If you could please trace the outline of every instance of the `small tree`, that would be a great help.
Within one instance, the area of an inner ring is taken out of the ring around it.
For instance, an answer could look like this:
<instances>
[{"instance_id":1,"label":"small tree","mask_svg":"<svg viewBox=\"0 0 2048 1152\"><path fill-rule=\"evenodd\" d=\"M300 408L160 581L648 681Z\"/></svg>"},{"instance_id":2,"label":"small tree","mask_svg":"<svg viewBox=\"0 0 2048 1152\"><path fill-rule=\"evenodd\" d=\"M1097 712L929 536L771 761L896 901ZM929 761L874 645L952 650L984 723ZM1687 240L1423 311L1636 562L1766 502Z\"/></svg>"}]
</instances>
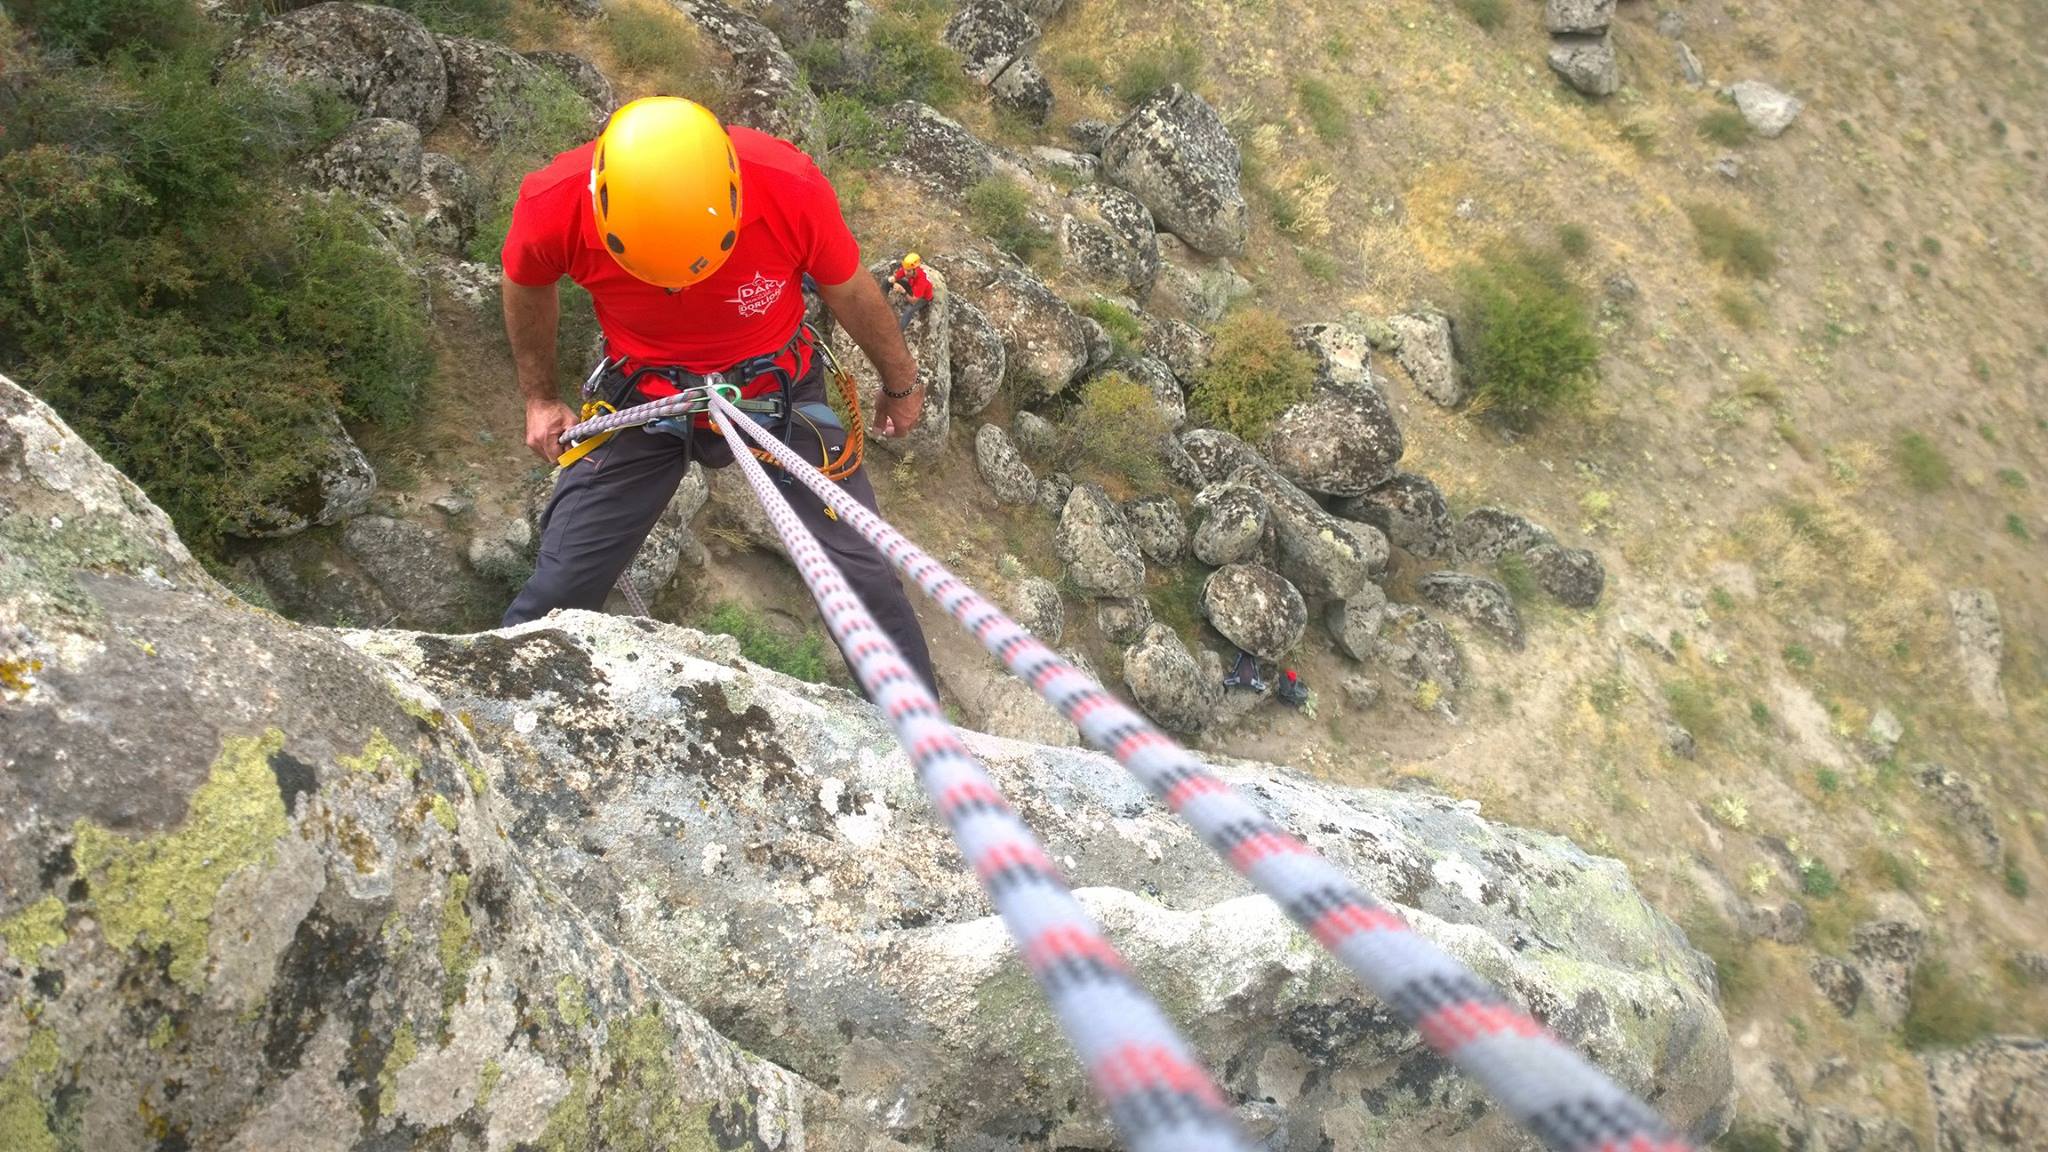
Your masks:
<instances>
[{"instance_id":1,"label":"small tree","mask_svg":"<svg viewBox=\"0 0 2048 1152\"><path fill-rule=\"evenodd\" d=\"M1215 341L1209 364L1201 373L1190 397L1193 411L1204 423L1229 432L1249 442L1258 440L1281 413L1307 396L1314 382L1315 366L1309 355L1296 347L1284 321L1273 312L1249 308L1229 316L1214 331Z\"/></svg>"},{"instance_id":2,"label":"small tree","mask_svg":"<svg viewBox=\"0 0 2048 1152\"><path fill-rule=\"evenodd\" d=\"M1552 258L1517 248L1465 267L1459 277L1462 342L1477 394L1475 407L1495 412L1511 423L1522 425L1585 397L1595 378L1599 349L1584 296Z\"/></svg>"}]
</instances>

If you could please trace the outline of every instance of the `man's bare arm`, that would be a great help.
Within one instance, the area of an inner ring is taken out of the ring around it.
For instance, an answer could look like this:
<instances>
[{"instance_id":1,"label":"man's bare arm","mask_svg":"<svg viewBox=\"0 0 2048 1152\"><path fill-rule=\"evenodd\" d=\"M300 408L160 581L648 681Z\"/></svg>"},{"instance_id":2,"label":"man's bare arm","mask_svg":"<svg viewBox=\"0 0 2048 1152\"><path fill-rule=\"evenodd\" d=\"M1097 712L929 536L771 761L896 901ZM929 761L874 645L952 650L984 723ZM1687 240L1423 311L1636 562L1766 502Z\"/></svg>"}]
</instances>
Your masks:
<instances>
[{"instance_id":1,"label":"man's bare arm","mask_svg":"<svg viewBox=\"0 0 2048 1152\"><path fill-rule=\"evenodd\" d=\"M916 364L894 315L873 276L858 270L848 281L837 285L819 285L819 293L839 325L848 333L878 371L884 392L910 392L896 399L885 395L878 397L875 422L882 436L896 438L908 435L921 419L923 400Z\"/></svg>"},{"instance_id":2,"label":"man's bare arm","mask_svg":"<svg viewBox=\"0 0 2048 1152\"><path fill-rule=\"evenodd\" d=\"M518 283L506 276L501 287L505 325L514 360L517 385L524 402L526 417L526 442L530 450L551 464L560 456L559 434L577 422L574 410L561 401L556 374L556 358L559 311L558 289L554 285L537 287Z\"/></svg>"}]
</instances>

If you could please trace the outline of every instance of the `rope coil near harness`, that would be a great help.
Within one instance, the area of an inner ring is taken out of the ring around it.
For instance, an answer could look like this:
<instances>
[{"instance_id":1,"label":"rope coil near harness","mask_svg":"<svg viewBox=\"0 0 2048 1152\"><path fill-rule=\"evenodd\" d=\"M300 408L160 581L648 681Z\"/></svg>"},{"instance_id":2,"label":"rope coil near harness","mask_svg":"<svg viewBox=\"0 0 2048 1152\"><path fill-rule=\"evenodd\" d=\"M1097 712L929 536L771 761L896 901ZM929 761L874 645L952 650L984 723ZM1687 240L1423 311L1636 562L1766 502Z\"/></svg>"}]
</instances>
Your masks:
<instances>
[{"instance_id":1,"label":"rope coil near harness","mask_svg":"<svg viewBox=\"0 0 2048 1152\"><path fill-rule=\"evenodd\" d=\"M1461 963L1449 956L1214 774L1200 760L1050 649L904 536L782 445L713 399L712 408L756 442L838 514L1096 746L1112 755L1216 852L1348 968L1432 1048L1471 1075L1524 1127L1555 1152L1693 1152L1693 1143L1676 1135L1661 1117ZM756 488L771 512L783 502Z\"/></svg>"},{"instance_id":2,"label":"rope coil near harness","mask_svg":"<svg viewBox=\"0 0 2048 1152\"><path fill-rule=\"evenodd\" d=\"M874 620L734 429L758 427L719 397L720 431L810 591L859 682L888 719L933 803L1013 936L1128 1146L1136 1152L1250 1152L1222 1095L1167 1018L1133 980L1127 964L1073 895L1046 852L958 736L931 693Z\"/></svg>"}]
</instances>

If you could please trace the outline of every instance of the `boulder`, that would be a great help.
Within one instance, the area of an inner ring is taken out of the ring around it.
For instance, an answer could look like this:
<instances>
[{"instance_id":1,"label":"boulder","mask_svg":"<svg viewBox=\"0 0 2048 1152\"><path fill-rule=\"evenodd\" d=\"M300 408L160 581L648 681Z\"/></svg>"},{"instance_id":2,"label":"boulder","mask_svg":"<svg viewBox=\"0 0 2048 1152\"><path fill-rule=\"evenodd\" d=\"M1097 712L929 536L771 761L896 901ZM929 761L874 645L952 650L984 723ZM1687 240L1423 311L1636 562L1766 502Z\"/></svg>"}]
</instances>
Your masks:
<instances>
[{"instance_id":1,"label":"boulder","mask_svg":"<svg viewBox=\"0 0 2048 1152\"><path fill-rule=\"evenodd\" d=\"M1423 601L1442 608L1490 633L1518 650L1523 646L1523 626L1513 599L1504 586L1486 577L1451 571L1436 571L1423 576L1416 587Z\"/></svg>"},{"instance_id":2,"label":"boulder","mask_svg":"<svg viewBox=\"0 0 2048 1152\"><path fill-rule=\"evenodd\" d=\"M1896 1028L1902 1023L1910 1006L1913 978L1921 959L1926 941L1926 931L1917 914L1908 913L1860 924L1852 932L1851 954L1861 976L1867 1002L1875 1019L1885 1028Z\"/></svg>"},{"instance_id":3,"label":"boulder","mask_svg":"<svg viewBox=\"0 0 2048 1152\"><path fill-rule=\"evenodd\" d=\"M1020 59L1002 72L988 87L996 106L1034 124L1043 125L1050 117L1055 95L1049 81L1034 60Z\"/></svg>"},{"instance_id":4,"label":"boulder","mask_svg":"<svg viewBox=\"0 0 2048 1152\"><path fill-rule=\"evenodd\" d=\"M1185 386L1192 386L1209 361L1213 338L1201 329L1180 319L1162 317L1151 319L1141 345L1145 354L1165 362Z\"/></svg>"},{"instance_id":5,"label":"boulder","mask_svg":"<svg viewBox=\"0 0 2048 1152\"><path fill-rule=\"evenodd\" d=\"M979 416L999 393L1006 370L1006 355L1002 335L978 306L956 294L949 303L949 348L951 379L951 406L954 413L963 417Z\"/></svg>"},{"instance_id":6,"label":"boulder","mask_svg":"<svg viewBox=\"0 0 2048 1152\"><path fill-rule=\"evenodd\" d=\"M1378 651L1384 663L1413 688L1429 683L1448 695L1462 688L1464 668L1461 655L1447 629L1422 609L1405 605L1388 605Z\"/></svg>"},{"instance_id":7,"label":"boulder","mask_svg":"<svg viewBox=\"0 0 2048 1152\"><path fill-rule=\"evenodd\" d=\"M1178 430L1186 421L1186 399L1181 382L1164 362L1148 356L1136 355L1122 358L1112 365L1113 370L1144 386L1154 399L1169 431Z\"/></svg>"},{"instance_id":8,"label":"boulder","mask_svg":"<svg viewBox=\"0 0 2048 1152\"><path fill-rule=\"evenodd\" d=\"M1905 734L1904 725L1891 709L1880 707L1872 715L1863 738L1859 744L1859 750L1866 760L1874 764L1885 763L1893 759Z\"/></svg>"},{"instance_id":9,"label":"boulder","mask_svg":"<svg viewBox=\"0 0 2048 1152\"><path fill-rule=\"evenodd\" d=\"M1121 513L1140 549L1148 560L1166 567L1179 565L1188 548L1188 532L1185 518L1178 503L1172 497L1155 495L1136 498L1122 504Z\"/></svg>"},{"instance_id":10,"label":"boulder","mask_svg":"<svg viewBox=\"0 0 2048 1152\"><path fill-rule=\"evenodd\" d=\"M1295 345L1312 356L1316 363L1317 384L1322 387L1348 395L1379 388L1371 369L1372 346L1365 333L1348 325L1337 323L1314 323L1297 326L1292 333Z\"/></svg>"},{"instance_id":11,"label":"boulder","mask_svg":"<svg viewBox=\"0 0 2048 1152\"><path fill-rule=\"evenodd\" d=\"M1024 507L1036 502L1038 495L1037 479L1000 426L984 423L977 431L975 439L975 456L978 469L1000 503Z\"/></svg>"},{"instance_id":12,"label":"boulder","mask_svg":"<svg viewBox=\"0 0 2048 1152\"><path fill-rule=\"evenodd\" d=\"M416 17L392 8L357 3L322 3L270 18L234 42L227 54L228 66L248 69L253 76L281 84L309 84L331 91L353 106L361 116L402 120L427 133L442 119L448 96L447 71L436 38Z\"/></svg>"},{"instance_id":13,"label":"boulder","mask_svg":"<svg viewBox=\"0 0 2048 1152\"><path fill-rule=\"evenodd\" d=\"M1283 476L1307 491L1338 496L1356 496L1391 480L1404 449L1403 436L1384 398L1375 390L1345 393L1324 389L1282 412L1265 440L1265 455Z\"/></svg>"},{"instance_id":14,"label":"boulder","mask_svg":"<svg viewBox=\"0 0 2048 1152\"><path fill-rule=\"evenodd\" d=\"M1345 599L1385 573L1391 553L1385 536L1373 527L1333 517L1270 466L1260 463L1240 469L1231 480L1256 488L1267 499L1280 572L1310 597Z\"/></svg>"},{"instance_id":15,"label":"boulder","mask_svg":"<svg viewBox=\"0 0 2048 1152\"><path fill-rule=\"evenodd\" d=\"M725 120L795 142L800 147L813 152L819 106L799 68L776 35L754 17L716 0L667 0L674 8L688 16L707 39L729 58L729 66L719 70L725 91L720 106Z\"/></svg>"},{"instance_id":16,"label":"boulder","mask_svg":"<svg viewBox=\"0 0 2048 1152\"><path fill-rule=\"evenodd\" d=\"M533 525L523 516L508 516L480 526L470 534L465 553L471 570L495 587L502 587L508 593L516 592L533 573L538 543Z\"/></svg>"},{"instance_id":17,"label":"boulder","mask_svg":"<svg viewBox=\"0 0 2048 1152\"><path fill-rule=\"evenodd\" d=\"M437 36L447 75L447 115L481 141L492 144L506 139L529 123L536 99L542 99L550 85L571 100L582 102L594 132L603 126L599 111L552 71L493 41Z\"/></svg>"},{"instance_id":18,"label":"boulder","mask_svg":"<svg viewBox=\"0 0 2048 1152\"><path fill-rule=\"evenodd\" d=\"M1056 235L1067 267L1140 299L1150 292L1159 269L1159 243L1152 215L1134 196L1108 184L1083 184L1069 196Z\"/></svg>"},{"instance_id":19,"label":"boulder","mask_svg":"<svg viewBox=\"0 0 2048 1152\"><path fill-rule=\"evenodd\" d=\"M245 572L266 592L274 608L295 621L331 627L385 627L398 615L380 588L329 540L302 534L261 547L247 555Z\"/></svg>"},{"instance_id":20,"label":"boulder","mask_svg":"<svg viewBox=\"0 0 2048 1152\"><path fill-rule=\"evenodd\" d=\"M571 52L554 50L538 50L524 53L525 58L551 73L584 98L595 111L602 123L620 104L613 85L601 70L585 57Z\"/></svg>"},{"instance_id":21,"label":"boulder","mask_svg":"<svg viewBox=\"0 0 2048 1152\"><path fill-rule=\"evenodd\" d=\"M1081 119L1068 124L1067 133L1068 137L1082 152L1099 157L1112 127L1107 122L1091 119Z\"/></svg>"},{"instance_id":22,"label":"boulder","mask_svg":"<svg viewBox=\"0 0 2048 1152\"><path fill-rule=\"evenodd\" d=\"M1587 96L1604 97L1612 95L1620 89L1619 65L1609 34L1603 33L1596 36L1566 35L1554 37L1548 56L1549 66L1577 91Z\"/></svg>"},{"instance_id":23,"label":"boulder","mask_svg":"<svg viewBox=\"0 0 2048 1152\"><path fill-rule=\"evenodd\" d=\"M1200 602L1203 615L1217 631L1238 648L1264 660L1279 660L1299 644L1306 628L1307 610L1300 592L1280 574L1253 564L1232 564L1213 572L1203 585Z\"/></svg>"},{"instance_id":24,"label":"boulder","mask_svg":"<svg viewBox=\"0 0 2048 1152\"><path fill-rule=\"evenodd\" d=\"M1053 173L1057 179L1082 184L1094 182L1100 175L1100 161L1097 155L1048 145L1031 145L1024 150L1033 162L1036 169Z\"/></svg>"},{"instance_id":25,"label":"boulder","mask_svg":"<svg viewBox=\"0 0 2048 1152\"><path fill-rule=\"evenodd\" d=\"M1979 708L1995 718L2002 718L2008 713L2008 706L2001 682L2003 643L2002 618L1994 594L1985 589L1963 589L1949 592L1949 604L1957 638L1957 650L1966 689Z\"/></svg>"},{"instance_id":26,"label":"boulder","mask_svg":"<svg viewBox=\"0 0 2048 1152\"><path fill-rule=\"evenodd\" d=\"M517 778L567 799L568 764L479 748L467 725L407 672L323 629L298 625L239 601L214 582L175 537L168 519L25 391L0 379L0 637L7 761L0 792L0 1144L15 1152L84 1147L120 1152L167 1148L376 1152L462 1134L467 1146L589 1148L746 1146L858 1152L892 1147L861 1111L723 1036L561 890L558 877L537 880L527 854L554 854L499 796ZM573 697L606 675L545 625L529 639L485 638L460 661L479 691ZM643 651L647 635L615 619L614 642ZM581 748L630 747L642 737L622 731ZM485 710L512 740L512 715Z\"/></svg>"},{"instance_id":27,"label":"boulder","mask_svg":"<svg viewBox=\"0 0 2048 1152\"><path fill-rule=\"evenodd\" d=\"M1995 872L2001 868L2005 857L2002 839L1997 829L1992 809L1985 801L1977 784L1957 771L1933 764L1919 765L1915 773L1919 787L1944 809L1963 847L1963 857L1983 870Z\"/></svg>"},{"instance_id":28,"label":"boulder","mask_svg":"<svg viewBox=\"0 0 2048 1152\"><path fill-rule=\"evenodd\" d=\"M1552 533L1521 516L1498 508L1477 508L1460 520L1455 530L1456 553L1460 560L1467 563L1490 563L1510 555L1521 555L1540 545L1554 543Z\"/></svg>"},{"instance_id":29,"label":"boulder","mask_svg":"<svg viewBox=\"0 0 2048 1152\"><path fill-rule=\"evenodd\" d=\"M1038 501L1041 509L1051 516L1057 518L1063 514L1066 504L1074 488L1074 482L1069 475L1059 472L1053 472L1040 480Z\"/></svg>"},{"instance_id":30,"label":"boulder","mask_svg":"<svg viewBox=\"0 0 2048 1152\"><path fill-rule=\"evenodd\" d=\"M1203 564L1219 567L1250 560L1257 555L1266 536L1270 513L1266 498L1257 488L1244 484L1225 482L1203 488L1194 501L1195 528L1190 541L1192 553Z\"/></svg>"},{"instance_id":31,"label":"boulder","mask_svg":"<svg viewBox=\"0 0 2048 1152\"><path fill-rule=\"evenodd\" d=\"M1010 616L1048 646L1057 646L1062 640L1065 613L1064 602L1057 587L1051 582L1036 576L1024 576L1014 583L1005 602Z\"/></svg>"},{"instance_id":32,"label":"boulder","mask_svg":"<svg viewBox=\"0 0 2048 1152\"><path fill-rule=\"evenodd\" d=\"M1387 535L1391 544L1416 557L1427 559L1449 558L1453 553L1452 523L1447 503L1436 484L1418 473L1396 472L1390 479L1363 494L1339 501L1334 507L1338 516L1372 525Z\"/></svg>"},{"instance_id":33,"label":"boulder","mask_svg":"<svg viewBox=\"0 0 2048 1152\"><path fill-rule=\"evenodd\" d=\"M885 438L872 428L866 444L892 456L931 459L943 454L947 447L951 415L951 296L946 275L937 268L926 267L935 293L933 300L910 323L904 334L915 359L923 398L919 425L906 437ZM865 410L873 412L883 384L872 363L849 333L835 326L830 341L838 359L853 375ZM869 270L879 284L886 285L895 263L885 260L872 264Z\"/></svg>"},{"instance_id":34,"label":"boulder","mask_svg":"<svg viewBox=\"0 0 2048 1152\"><path fill-rule=\"evenodd\" d=\"M390 201L410 195L420 187L422 156L420 130L407 121L373 116L354 123L324 151L307 163L309 175L316 186Z\"/></svg>"},{"instance_id":35,"label":"boulder","mask_svg":"<svg viewBox=\"0 0 2048 1152\"><path fill-rule=\"evenodd\" d=\"M1240 187L1241 159L1237 145L1212 107L1194 93L1176 84L1141 102L1106 136L1102 153L1106 179L1136 196L1152 213L1158 224L1201 252L1217 257L1243 253L1250 213Z\"/></svg>"},{"instance_id":36,"label":"boulder","mask_svg":"<svg viewBox=\"0 0 2048 1152\"><path fill-rule=\"evenodd\" d=\"M1180 444L1188 453L1208 484L1225 481L1242 468L1266 466L1257 452L1232 434L1218 429L1196 428L1184 432L1179 438Z\"/></svg>"},{"instance_id":37,"label":"boulder","mask_svg":"<svg viewBox=\"0 0 2048 1152\"><path fill-rule=\"evenodd\" d=\"M1553 34L1596 34L1605 32L1611 24L1617 0L1546 0L1545 27Z\"/></svg>"},{"instance_id":38,"label":"boulder","mask_svg":"<svg viewBox=\"0 0 2048 1152\"><path fill-rule=\"evenodd\" d=\"M1388 317L1386 323L1400 338L1394 357L1417 388L1432 401L1443 407L1457 407L1469 399L1469 389L1456 357L1452 325L1448 317L1438 312L1419 312Z\"/></svg>"},{"instance_id":39,"label":"boulder","mask_svg":"<svg viewBox=\"0 0 2048 1152\"><path fill-rule=\"evenodd\" d=\"M452 629L463 624L471 608L480 605L479 589L461 559L463 552L445 530L433 525L385 516L369 515L350 519L342 531L342 547L396 609L395 624L426 629Z\"/></svg>"},{"instance_id":40,"label":"boulder","mask_svg":"<svg viewBox=\"0 0 2048 1152\"><path fill-rule=\"evenodd\" d=\"M1685 41L1679 41L1676 45L1676 54L1679 62L1681 76L1687 87L1697 90L1705 87L1707 83L1707 76L1702 62L1696 52Z\"/></svg>"},{"instance_id":41,"label":"boulder","mask_svg":"<svg viewBox=\"0 0 2048 1152\"><path fill-rule=\"evenodd\" d=\"M941 40L958 55L963 72L984 86L991 85L1012 64L1023 59L1036 48L1041 36L1040 27L1032 17L1006 0L965 0L955 11L944 27Z\"/></svg>"},{"instance_id":42,"label":"boulder","mask_svg":"<svg viewBox=\"0 0 2048 1152\"><path fill-rule=\"evenodd\" d=\"M1058 395L1088 366L1087 329L1072 308L1030 270L1011 263L992 263L973 256L955 256L940 260L955 291L977 304L1003 338L1007 379L1013 400L1021 404L1032 404Z\"/></svg>"},{"instance_id":43,"label":"boulder","mask_svg":"<svg viewBox=\"0 0 2048 1152\"><path fill-rule=\"evenodd\" d=\"M699 568L709 560L704 548L695 536L692 528L693 520L709 501L709 479L705 469L693 460L674 494L639 549L622 577L643 601L650 602L673 582L683 563Z\"/></svg>"},{"instance_id":44,"label":"boulder","mask_svg":"<svg viewBox=\"0 0 2048 1152\"><path fill-rule=\"evenodd\" d=\"M1809 974L1824 998L1844 1017L1853 1016L1862 997L1863 981L1860 972L1854 967L1834 957L1822 956L1814 960L1809 968Z\"/></svg>"},{"instance_id":45,"label":"boulder","mask_svg":"<svg viewBox=\"0 0 2048 1152\"><path fill-rule=\"evenodd\" d=\"M1139 597L1127 599L1104 599L1096 601L1096 619L1098 631L1110 645L1129 645L1137 642L1153 623L1154 617L1147 599Z\"/></svg>"},{"instance_id":46,"label":"boulder","mask_svg":"<svg viewBox=\"0 0 2048 1152\"><path fill-rule=\"evenodd\" d=\"M1180 733L1197 734L1215 718L1222 693L1221 681L1206 675L1175 631L1163 624L1154 623L1145 628L1140 639L1124 655L1123 679L1139 708L1164 728Z\"/></svg>"},{"instance_id":47,"label":"boulder","mask_svg":"<svg viewBox=\"0 0 2048 1152\"><path fill-rule=\"evenodd\" d=\"M931 189L957 197L994 174L994 158L988 147L959 123L923 103L907 101L890 106L881 116L883 129L890 134L893 144L890 156L881 164L884 169L915 180Z\"/></svg>"},{"instance_id":48,"label":"boulder","mask_svg":"<svg viewBox=\"0 0 2048 1152\"><path fill-rule=\"evenodd\" d=\"M1028 457L1049 458L1057 452L1060 444L1060 432L1050 421L1032 411L1019 409L1015 414L1012 421L1011 432L1017 448Z\"/></svg>"},{"instance_id":49,"label":"boulder","mask_svg":"<svg viewBox=\"0 0 2048 1152\"><path fill-rule=\"evenodd\" d=\"M1553 543L1538 544L1523 554L1523 560L1541 588L1559 602L1574 608L1591 608L1597 604L1603 592L1606 577L1604 566L1597 556L1589 550L1563 547Z\"/></svg>"},{"instance_id":50,"label":"boulder","mask_svg":"<svg viewBox=\"0 0 2048 1152\"><path fill-rule=\"evenodd\" d=\"M1727 89L1740 113L1755 132L1767 138L1778 138L1789 128L1803 109L1803 102L1793 96L1767 84L1753 80L1737 82Z\"/></svg>"},{"instance_id":51,"label":"boulder","mask_svg":"<svg viewBox=\"0 0 2048 1152\"><path fill-rule=\"evenodd\" d=\"M443 153L429 151L422 153L419 165L419 199L425 206L415 218L415 235L424 246L447 255L459 255L467 250L480 209L481 192L467 170L459 161Z\"/></svg>"},{"instance_id":52,"label":"boulder","mask_svg":"<svg viewBox=\"0 0 2048 1152\"><path fill-rule=\"evenodd\" d=\"M1160 234L1157 239L1159 254L1158 269L1149 299L1153 305L1200 325L1212 325L1219 321L1233 304L1252 295L1253 287L1227 259L1205 256L1172 235Z\"/></svg>"},{"instance_id":53,"label":"boulder","mask_svg":"<svg viewBox=\"0 0 2048 1152\"><path fill-rule=\"evenodd\" d=\"M2005 1036L1986 1040L1959 1051L1937 1052L1927 1057L1927 1075L1935 1111L1936 1152L2011 1152L2048 1147L2048 1041L2039 1037Z\"/></svg>"},{"instance_id":54,"label":"boulder","mask_svg":"<svg viewBox=\"0 0 2048 1152\"><path fill-rule=\"evenodd\" d=\"M1365 711L1377 705L1381 698L1382 691L1378 683L1369 677L1361 675L1353 675L1345 678L1342 683L1342 689L1347 707L1353 711Z\"/></svg>"},{"instance_id":55,"label":"boulder","mask_svg":"<svg viewBox=\"0 0 2048 1152\"><path fill-rule=\"evenodd\" d=\"M1761 905L1745 908L1742 919L1743 927L1755 936L1785 944L1800 944L1808 938L1812 924L1811 918L1805 907L1796 900L1787 900L1783 904L1774 906Z\"/></svg>"},{"instance_id":56,"label":"boulder","mask_svg":"<svg viewBox=\"0 0 2048 1152\"><path fill-rule=\"evenodd\" d=\"M1354 660L1369 661L1376 653L1380 634L1385 625L1389 603L1385 593L1376 585L1368 584L1349 599L1329 601L1325 610L1325 624L1338 651Z\"/></svg>"},{"instance_id":57,"label":"boulder","mask_svg":"<svg viewBox=\"0 0 2048 1152\"><path fill-rule=\"evenodd\" d=\"M858 42L867 35L876 18L875 10L868 0L767 0L758 5L765 23L787 43L798 44L813 40Z\"/></svg>"},{"instance_id":58,"label":"boulder","mask_svg":"<svg viewBox=\"0 0 2048 1152\"><path fill-rule=\"evenodd\" d=\"M1145 571L1143 556L1119 512L1101 488L1091 483L1074 486L1063 507L1055 537L1056 554L1067 569L1068 578L1079 591L1093 597L1133 597L1142 593Z\"/></svg>"}]
</instances>

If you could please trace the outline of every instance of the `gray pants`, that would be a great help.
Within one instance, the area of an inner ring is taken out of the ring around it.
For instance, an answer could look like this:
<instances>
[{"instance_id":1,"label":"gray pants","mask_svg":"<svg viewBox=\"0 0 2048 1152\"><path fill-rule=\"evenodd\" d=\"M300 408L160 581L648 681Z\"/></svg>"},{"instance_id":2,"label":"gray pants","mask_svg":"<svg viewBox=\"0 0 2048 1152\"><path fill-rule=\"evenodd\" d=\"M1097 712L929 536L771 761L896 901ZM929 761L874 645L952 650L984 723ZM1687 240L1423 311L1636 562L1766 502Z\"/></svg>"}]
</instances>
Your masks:
<instances>
[{"instance_id":1,"label":"gray pants","mask_svg":"<svg viewBox=\"0 0 2048 1152\"><path fill-rule=\"evenodd\" d=\"M535 571L503 616L504 627L536 619L557 608L599 609L674 494L692 457L709 469L732 464L731 450L719 432L694 428L688 453L678 437L637 428L622 430L562 472L542 523L542 536ZM937 685L922 628L892 566L846 523L826 516L822 502L795 480L775 486L843 574L881 628L936 695ZM820 430L798 417L788 442L803 459L820 461L822 452L839 453L843 433L830 427ZM874 511L876 503L864 466L838 483L861 504ZM789 390L792 403L823 401L823 385L814 371ZM780 480L781 471L770 466L769 475Z\"/></svg>"}]
</instances>

